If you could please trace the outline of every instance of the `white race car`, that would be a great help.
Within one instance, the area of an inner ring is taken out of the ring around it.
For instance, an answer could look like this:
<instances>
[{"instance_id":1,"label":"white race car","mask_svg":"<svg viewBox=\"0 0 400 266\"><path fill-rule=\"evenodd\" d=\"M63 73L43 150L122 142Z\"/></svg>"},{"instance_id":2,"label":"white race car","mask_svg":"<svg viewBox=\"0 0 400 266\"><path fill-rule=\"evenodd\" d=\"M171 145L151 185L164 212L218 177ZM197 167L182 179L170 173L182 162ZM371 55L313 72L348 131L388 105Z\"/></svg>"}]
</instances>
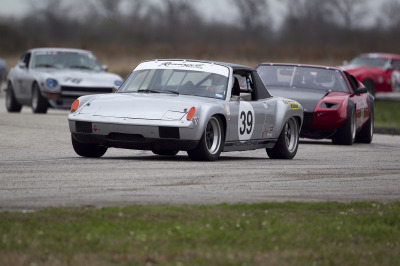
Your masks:
<instances>
[{"instance_id":1,"label":"white race car","mask_svg":"<svg viewBox=\"0 0 400 266\"><path fill-rule=\"evenodd\" d=\"M243 66L219 62L184 60L154 60L143 62L134 69L115 94L110 94L83 96L77 99L71 106L71 112L68 117L72 140L72 146L78 155L86 157L102 157L109 147L145 150L149 150L158 155L175 155L180 151L186 151L192 160L216 161L222 151L239 151L265 148L270 158L291 159L295 156L298 147L299 133L303 119L303 109L299 103L285 98L271 97L255 69Z\"/></svg>"},{"instance_id":2,"label":"white race car","mask_svg":"<svg viewBox=\"0 0 400 266\"><path fill-rule=\"evenodd\" d=\"M29 50L23 54L16 66L11 69L7 77L6 102L6 107L9 112L19 112L23 105L31 105L33 113L46 113L49 106L54 108L69 109L73 101L80 96L101 93L110 93L122 83L122 78L116 74L106 73L107 67L100 65L94 55L89 51L77 49L57 48L39 48Z\"/></svg>"}]
</instances>

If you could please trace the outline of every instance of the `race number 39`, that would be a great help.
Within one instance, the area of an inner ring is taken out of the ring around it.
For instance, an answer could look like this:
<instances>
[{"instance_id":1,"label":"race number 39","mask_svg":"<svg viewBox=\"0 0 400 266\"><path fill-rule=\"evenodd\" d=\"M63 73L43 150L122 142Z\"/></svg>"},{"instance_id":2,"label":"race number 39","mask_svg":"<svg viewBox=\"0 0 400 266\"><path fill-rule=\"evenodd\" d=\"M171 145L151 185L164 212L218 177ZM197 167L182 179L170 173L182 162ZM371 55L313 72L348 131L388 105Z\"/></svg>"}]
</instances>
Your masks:
<instances>
[{"instance_id":1,"label":"race number 39","mask_svg":"<svg viewBox=\"0 0 400 266\"><path fill-rule=\"evenodd\" d=\"M250 103L244 102L240 102L239 112L238 119L238 132L239 140L246 140L250 139L254 130L255 120L254 110Z\"/></svg>"}]
</instances>

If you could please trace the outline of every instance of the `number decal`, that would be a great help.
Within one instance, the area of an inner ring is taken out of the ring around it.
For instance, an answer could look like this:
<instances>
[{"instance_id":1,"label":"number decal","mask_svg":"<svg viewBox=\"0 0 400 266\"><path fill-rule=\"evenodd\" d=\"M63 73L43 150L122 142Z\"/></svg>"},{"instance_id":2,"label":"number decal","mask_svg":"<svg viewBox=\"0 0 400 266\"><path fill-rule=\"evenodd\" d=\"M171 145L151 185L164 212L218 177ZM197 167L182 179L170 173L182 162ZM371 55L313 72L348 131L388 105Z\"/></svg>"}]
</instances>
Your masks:
<instances>
[{"instance_id":1,"label":"number decal","mask_svg":"<svg viewBox=\"0 0 400 266\"><path fill-rule=\"evenodd\" d=\"M253 132L254 126L255 121L254 110L250 103L244 102L240 102L239 112L238 119L238 132L239 140L249 140L251 137Z\"/></svg>"}]
</instances>

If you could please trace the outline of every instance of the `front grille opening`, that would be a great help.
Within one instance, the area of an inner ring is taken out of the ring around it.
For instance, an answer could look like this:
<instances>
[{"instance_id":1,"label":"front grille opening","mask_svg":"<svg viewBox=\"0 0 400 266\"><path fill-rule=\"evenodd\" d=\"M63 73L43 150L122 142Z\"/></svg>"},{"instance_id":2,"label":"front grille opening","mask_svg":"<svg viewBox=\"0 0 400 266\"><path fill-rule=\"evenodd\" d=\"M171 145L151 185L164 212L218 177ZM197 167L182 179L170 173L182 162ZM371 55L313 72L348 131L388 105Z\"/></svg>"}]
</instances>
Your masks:
<instances>
[{"instance_id":1,"label":"front grille opening","mask_svg":"<svg viewBox=\"0 0 400 266\"><path fill-rule=\"evenodd\" d=\"M139 141L143 141L146 139L142 136L144 135L136 134L128 134L112 132L107 135L107 139L117 141L128 141L126 142L132 141L136 142Z\"/></svg>"},{"instance_id":2,"label":"front grille opening","mask_svg":"<svg viewBox=\"0 0 400 266\"><path fill-rule=\"evenodd\" d=\"M160 138L178 139L180 139L179 128L177 127L159 127L159 134Z\"/></svg>"},{"instance_id":3,"label":"front grille opening","mask_svg":"<svg viewBox=\"0 0 400 266\"><path fill-rule=\"evenodd\" d=\"M77 121L75 123L76 132L81 133L92 133L92 124L91 122Z\"/></svg>"}]
</instances>

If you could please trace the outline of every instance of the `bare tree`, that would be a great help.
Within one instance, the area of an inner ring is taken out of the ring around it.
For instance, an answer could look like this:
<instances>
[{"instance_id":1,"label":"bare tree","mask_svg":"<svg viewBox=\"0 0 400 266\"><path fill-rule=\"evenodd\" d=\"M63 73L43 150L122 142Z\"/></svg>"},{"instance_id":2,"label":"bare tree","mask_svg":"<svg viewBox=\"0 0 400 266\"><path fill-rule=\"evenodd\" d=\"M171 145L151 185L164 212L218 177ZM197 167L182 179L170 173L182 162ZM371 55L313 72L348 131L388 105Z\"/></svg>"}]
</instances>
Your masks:
<instances>
[{"instance_id":1,"label":"bare tree","mask_svg":"<svg viewBox=\"0 0 400 266\"><path fill-rule=\"evenodd\" d=\"M365 6L365 0L329 0L329 6L332 7L334 18L341 26L351 29L356 26L358 22L362 21L368 14L367 10ZM358 23L359 26L362 23Z\"/></svg>"},{"instance_id":2,"label":"bare tree","mask_svg":"<svg viewBox=\"0 0 400 266\"><path fill-rule=\"evenodd\" d=\"M387 1L383 3L381 7L381 14L380 19L383 24L383 26L390 29L390 28L395 29L399 29L400 25L400 15L399 17L400 11L400 0L385 0Z\"/></svg>"},{"instance_id":3,"label":"bare tree","mask_svg":"<svg viewBox=\"0 0 400 266\"><path fill-rule=\"evenodd\" d=\"M267 0L234 0L235 5L238 10L238 16L239 24L241 28L254 33L266 28L270 25L271 20L268 11L268 4Z\"/></svg>"}]
</instances>

